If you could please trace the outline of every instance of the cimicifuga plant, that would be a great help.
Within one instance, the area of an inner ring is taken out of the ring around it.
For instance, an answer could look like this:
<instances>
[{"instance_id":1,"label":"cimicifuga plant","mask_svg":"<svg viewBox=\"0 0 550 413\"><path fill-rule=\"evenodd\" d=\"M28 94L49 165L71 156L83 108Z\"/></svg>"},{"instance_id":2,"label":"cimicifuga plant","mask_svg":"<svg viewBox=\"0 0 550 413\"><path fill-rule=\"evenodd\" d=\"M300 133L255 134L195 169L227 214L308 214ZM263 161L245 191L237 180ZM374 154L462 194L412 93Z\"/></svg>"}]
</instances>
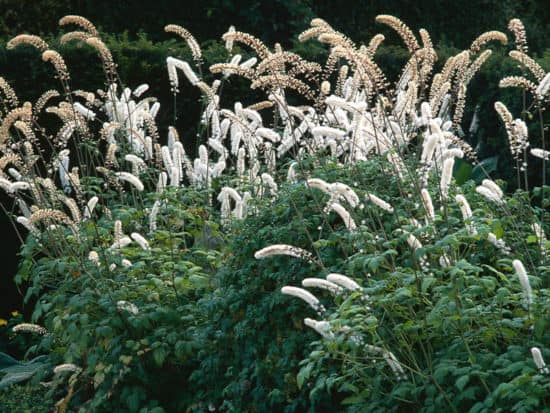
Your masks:
<instances>
[{"instance_id":1,"label":"cimicifuga plant","mask_svg":"<svg viewBox=\"0 0 550 413\"><path fill-rule=\"evenodd\" d=\"M452 176L459 159L476 164L477 156L462 130L469 83L490 55L494 41L507 45L507 35L496 31L481 34L469 48L440 63L429 33L422 28L417 35L396 17L381 14L375 21L397 33L411 54L397 79L389 79L374 57L385 36L377 33L367 45L359 45L318 17L298 38L303 42L319 42L327 47L326 60L321 65L231 27L222 37L230 57L206 68L199 41L185 28L170 23L164 31L181 37L193 61L167 56L166 65L175 104L186 83L201 90L204 104L195 154L185 133L156 122L162 103L147 95L148 85L123 86L111 53L94 24L79 16L65 16L59 23L79 28L62 36L61 42L77 42L96 51L106 75L106 87L95 92L71 89L71 74L61 55L38 36L18 35L7 47L33 47L60 80L60 90L48 90L34 102L21 102L8 84L0 78L3 102L0 121L0 187L14 200L14 221L25 232L36 275L28 275L38 302L33 318L48 328L43 344L58 364L51 383L67 385L59 405L93 409L126 404L131 409L158 407L159 400L144 400L150 387L164 395L162 374L176 374L180 384L203 378L196 369L216 346L196 339L215 340L224 325L211 335L205 334L221 317L210 319L196 305L204 290L217 295L212 277L232 255L230 239L267 211L288 207L302 220L306 246L275 240L253 254L261 263L290 259L304 262L311 273L298 285L261 286L305 301L303 323L321 336L292 385L330 394L333 385L352 411L428 411L426 406L457 411L460 405L479 411L508 406L506 397L521 405L523 394L536 407L549 407L547 370L543 361L549 350L548 274L544 214L517 214L519 198L509 198L498 181L487 176L481 182L458 185ZM515 20L509 25L516 38L512 58L525 65L537 80L507 78L501 84L533 89L535 107L542 113L549 77L528 56L522 26ZM528 136L525 120L515 119L501 103L494 104L506 127L514 157L525 160ZM231 406L206 389L200 389L169 405L174 410L227 409ZM239 76L264 95L257 103L223 98L224 84ZM543 131L541 147L530 152L547 160ZM311 215L323 217L317 227L308 222ZM43 127L51 117L58 121L58 128ZM520 396L505 386L521 386ZM61 374L73 373L67 384ZM276 332L279 344L285 337Z\"/></svg>"}]
</instances>

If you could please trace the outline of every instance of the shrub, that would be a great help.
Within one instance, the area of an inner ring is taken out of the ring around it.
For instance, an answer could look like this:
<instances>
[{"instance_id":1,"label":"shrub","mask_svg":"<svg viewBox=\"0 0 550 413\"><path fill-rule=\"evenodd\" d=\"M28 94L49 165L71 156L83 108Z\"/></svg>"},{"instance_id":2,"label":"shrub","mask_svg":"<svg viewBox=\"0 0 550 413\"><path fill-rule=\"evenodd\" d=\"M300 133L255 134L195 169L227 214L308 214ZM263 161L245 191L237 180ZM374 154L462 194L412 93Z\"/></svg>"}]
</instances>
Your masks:
<instances>
[{"instance_id":1,"label":"shrub","mask_svg":"<svg viewBox=\"0 0 550 413\"><path fill-rule=\"evenodd\" d=\"M410 52L395 87L373 58L383 35L360 47L319 18L299 37L303 42L315 38L331 48L323 66L275 46L273 51L256 37L230 29L223 37L228 61L208 67L218 78L212 81L202 74L202 62L209 57L185 28L169 25L165 30L184 39L192 63L171 56L166 59L171 93L177 105L184 78L201 92L201 119L197 127L196 149L184 147L176 129L158 127L159 102L145 95L148 85L124 89L113 56L90 21L76 15L61 20L82 30L61 37L64 44L74 39L98 53L107 85L96 93L72 89L64 59L41 38L22 34L8 42L9 48L31 44L56 71L63 93L49 91L33 104L20 102L8 84L0 78L4 103L0 128L0 185L19 207L14 220L28 232L17 282L30 282L26 299L37 299L31 321L45 326L18 324L13 332L38 332L42 338L29 348L27 356L41 355L54 366L43 374L58 410L141 412L186 411L324 411L346 406L349 411L456 410L460 404L476 411L511 407L514 412L547 408L548 371L543 360L547 352L548 243L545 237L548 191L543 174L535 196L519 191L510 198L487 173L490 166L462 136L468 84L490 54L486 43L507 40L501 32L484 33L466 50L449 57L439 72L434 66L436 55L429 34L422 29L419 38L397 18L382 14L377 21L394 29ZM515 38L513 57L529 70L530 79L504 79L502 86L519 86L525 95L524 109L538 115L542 126L550 76L526 55L522 23L515 19L509 24ZM518 119L499 101L494 106L505 127L520 186L530 188L526 168L529 131L523 119ZM265 99L238 102L226 95L237 76ZM529 153L546 163L543 126L540 146ZM329 290L320 300L298 285ZM309 346L313 331L305 332L300 319L323 337ZM232 48L236 43L255 57L246 60ZM302 298L310 307L288 298L284 294ZM467 181L470 171L480 182Z\"/></svg>"}]
</instances>

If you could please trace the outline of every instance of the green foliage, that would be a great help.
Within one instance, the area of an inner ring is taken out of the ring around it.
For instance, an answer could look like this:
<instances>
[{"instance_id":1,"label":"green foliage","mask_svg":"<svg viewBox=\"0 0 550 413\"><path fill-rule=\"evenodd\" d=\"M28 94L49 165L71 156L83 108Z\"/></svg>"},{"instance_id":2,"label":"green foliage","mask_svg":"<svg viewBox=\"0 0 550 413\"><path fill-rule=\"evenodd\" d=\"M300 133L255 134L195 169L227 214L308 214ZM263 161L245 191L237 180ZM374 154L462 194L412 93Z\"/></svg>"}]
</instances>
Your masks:
<instances>
[{"instance_id":1,"label":"green foliage","mask_svg":"<svg viewBox=\"0 0 550 413\"><path fill-rule=\"evenodd\" d=\"M5 413L50 413L54 407L54 400L46 396L47 390L41 386L26 386L16 385L0 392L0 412Z\"/></svg>"},{"instance_id":2,"label":"green foliage","mask_svg":"<svg viewBox=\"0 0 550 413\"><path fill-rule=\"evenodd\" d=\"M343 142L363 127L376 138L361 136L374 146L356 158L354 140L339 157L327 156L339 148L296 137L294 120L302 120L308 134L319 138L307 123L344 127L323 111L332 107L324 102L263 117L244 106L259 101L260 92L249 93L238 105L233 99L243 85L232 78L213 87L201 82L206 98L192 92L179 101L169 91L164 59L169 55L191 60L188 50L172 40L156 44L143 34L105 37L127 83L134 85L145 72L155 95L175 105L158 120L161 128L178 120L189 155L224 121L241 159L234 159L211 143L212 151L203 146L198 158L174 151L177 139L171 134L164 154L156 135L150 152L135 149L131 137L159 133L148 103L128 102L131 90L97 103L98 120L117 103L133 113L121 121L119 107L108 117L116 133L91 141L99 127L81 115L62 113L61 120L77 131L69 144L47 135L45 127L39 136L75 153L82 177L65 186L54 148L51 160L33 164L32 144L20 145L19 135L2 150L21 152L21 171L35 178L26 182L1 181L4 189L16 198L24 191L33 208L17 220L31 231L21 251L22 261L16 282L28 286L25 300L33 305L32 321L43 325L49 334L15 343L28 347L27 362L20 362L0 352L0 389L33 377L49 379L47 398L58 400L58 411L151 413L218 410L230 412L407 411L432 412L450 410L530 412L550 408L548 372L536 368L528 350L537 346L548 360L550 268L547 263L547 241L531 227L540 221L545 230L545 185L532 193L519 191L492 204L474 188L489 173L498 173L509 160L489 137L499 124L484 115L494 99L477 83L468 99L480 103L481 135L466 137L483 159L475 166L463 159L455 164L455 182L447 193L439 168L449 146L458 144L437 130L444 119L420 122L416 80L394 100L413 98L397 117L392 111L394 95L371 97L350 79L349 84L362 108L352 107L355 126L338 137ZM341 272L362 286L319 292L320 304L311 306L280 293L283 286L298 286L305 278L322 277ZM73 72L82 72L72 87L90 90L103 81L96 51L70 44L61 48ZM376 58L393 82L410 56L402 47L383 47ZM37 50L21 47L16 60L30 69L21 85L32 93L32 83L46 77L52 68L33 65ZM310 261L284 255L259 259L255 252L272 244L288 244L312 253ZM514 65L499 51L494 56L498 65L482 71L481 83L494 84ZM220 42L207 42L203 51L204 64L227 60L227 52ZM281 133L295 146L269 164L267 154ZM307 180L313 178L346 187L345 193L359 196L355 206L332 186L321 191ZM437 154L420 164L418 150L430 136L436 136ZM289 26L297 26L313 5L306 3L285 13ZM326 57L318 46L299 46L310 59L321 61ZM208 159L217 152L226 175L215 176ZM273 7L256 2L245 13L254 22L259 10ZM312 325L307 316L324 323L320 340L307 325ZM467 216L455 195L466 195L474 211ZM220 188L233 190L234 211L219 194ZM114 179L131 167L138 184ZM97 208L89 218L80 211L97 195ZM257 129L272 123L270 143L261 139ZM217 115L195 121L208 102ZM457 52L450 47L439 46L441 61ZM518 280L517 259L524 262L529 274ZM281 92L286 86L272 85L268 90L287 103ZM377 130L389 136L382 155ZM3 133L10 135L10 128L27 125L7 120ZM204 5L213 16L235 1L219 7ZM78 83L87 71L97 73L86 83ZM269 39L279 28L267 27L263 37ZM370 197L374 194L392 204L385 207ZM290 160L297 177L286 180ZM429 213L426 192L438 207ZM75 108L69 98L59 111ZM398 153L402 166L385 155ZM143 156L135 165L126 155ZM25 189L14 189L14 183L29 184ZM221 104L210 96L219 92ZM78 131L86 123L91 132ZM72 187L74 198L66 197Z\"/></svg>"},{"instance_id":3,"label":"green foliage","mask_svg":"<svg viewBox=\"0 0 550 413\"><path fill-rule=\"evenodd\" d=\"M0 373L4 375L0 381L0 391L15 384L25 381L38 374L43 374L50 366L47 356L39 356L27 362L18 361L7 354L3 353L0 353Z\"/></svg>"}]
</instances>

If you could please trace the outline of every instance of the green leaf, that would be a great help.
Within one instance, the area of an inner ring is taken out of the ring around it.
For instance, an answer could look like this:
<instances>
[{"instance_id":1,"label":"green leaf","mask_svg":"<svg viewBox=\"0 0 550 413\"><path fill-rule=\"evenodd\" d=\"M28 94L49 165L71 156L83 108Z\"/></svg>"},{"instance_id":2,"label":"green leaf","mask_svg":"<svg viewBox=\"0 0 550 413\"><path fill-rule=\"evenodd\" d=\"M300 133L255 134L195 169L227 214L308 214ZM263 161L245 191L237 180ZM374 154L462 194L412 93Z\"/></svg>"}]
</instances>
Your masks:
<instances>
[{"instance_id":1,"label":"green leaf","mask_svg":"<svg viewBox=\"0 0 550 413\"><path fill-rule=\"evenodd\" d=\"M424 277L422 281L422 285L421 288L423 293L426 293L430 287L436 280L436 278L434 277Z\"/></svg>"},{"instance_id":2,"label":"green leaf","mask_svg":"<svg viewBox=\"0 0 550 413\"><path fill-rule=\"evenodd\" d=\"M312 368L313 368L313 363L308 363L305 367L301 369L297 376L297 382L298 388L302 388L304 381L308 379L310 377Z\"/></svg>"},{"instance_id":3,"label":"green leaf","mask_svg":"<svg viewBox=\"0 0 550 413\"><path fill-rule=\"evenodd\" d=\"M13 365L21 365L22 363L16 360L7 354L2 352L0 352L0 370Z\"/></svg>"},{"instance_id":4,"label":"green leaf","mask_svg":"<svg viewBox=\"0 0 550 413\"><path fill-rule=\"evenodd\" d=\"M12 385L29 379L37 373L50 367L47 356L40 356L27 362L20 362L3 353L0 353L1 354L8 357L3 357L4 362L4 366L0 371L5 374L5 375L0 382L0 389L8 387ZM7 364L12 363L11 366Z\"/></svg>"},{"instance_id":5,"label":"green leaf","mask_svg":"<svg viewBox=\"0 0 550 413\"><path fill-rule=\"evenodd\" d=\"M158 367L162 366L166 357L166 352L164 348L163 347L159 347L154 350L153 351L153 357Z\"/></svg>"},{"instance_id":6,"label":"green leaf","mask_svg":"<svg viewBox=\"0 0 550 413\"><path fill-rule=\"evenodd\" d=\"M462 391L469 381L470 376L461 376L455 383L456 387L461 391Z\"/></svg>"}]
</instances>

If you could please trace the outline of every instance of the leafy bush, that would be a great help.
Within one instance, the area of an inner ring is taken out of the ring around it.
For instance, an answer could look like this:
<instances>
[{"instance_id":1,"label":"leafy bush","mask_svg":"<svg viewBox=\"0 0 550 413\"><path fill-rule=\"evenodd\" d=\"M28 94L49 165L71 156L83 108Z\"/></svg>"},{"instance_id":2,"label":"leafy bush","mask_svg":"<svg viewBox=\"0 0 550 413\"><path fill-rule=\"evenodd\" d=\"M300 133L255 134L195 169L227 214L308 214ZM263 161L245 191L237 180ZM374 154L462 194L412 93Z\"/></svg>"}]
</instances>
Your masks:
<instances>
[{"instance_id":1,"label":"leafy bush","mask_svg":"<svg viewBox=\"0 0 550 413\"><path fill-rule=\"evenodd\" d=\"M166 59L173 115L159 115L159 102L145 95L148 85L124 89L112 54L91 22L75 15L61 20L80 29L62 37L61 44L75 41L98 54L107 86L95 92L74 89L64 59L40 38L21 34L9 42L9 48L32 45L55 70L63 92L50 91L32 104L21 102L5 80L0 78L3 100L0 130L0 185L18 207L13 219L27 231L17 283L29 282L26 300L36 299L31 321L43 325L19 323L10 330L15 333L39 333L26 358L24 379L43 380L58 410L140 412L191 411L310 412L341 409L352 411L437 411L465 406L474 411L539 411L548 407L548 321L548 242L545 236L549 188L545 183L544 102L550 88L550 76L526 55L525 30L518 19L509 24L516 41L511 57L523 64L526 78L506 78L500 85L521 88L523 114L536 114L537 135L500 101L494 106L505 128L519 186L529 190L528 155L542 163L541 185L531 193L519 191L511 198L488 173L496 171L496 160L482 159L463 134L469 83L490 53L487 44L506 43L505 33L491 32L479 36L468 50L450 54L441 67L435 66L436 53L428 33L421 30L419 38L397 18L382 14L377 21L394 29L409 52L383 53L381 59L405 65L393 87L374 57L383 35L360 47L319 18L299 38L304 41L315 39L331 48L320 64L275 46L272 50L255 37L230 29L223 37L225 48L215 42L205 51L185 28L169 25L164 30L185 40L185 55ZM200 91L200 120L193 131L194 145L183 145L175 127L165 128L160 120L176 122L183 83L180 74ZM144 37L130 54L158 53ZM253 92L237 103L232 94L248 81ZM208 67L215 80L203 73L203 63L215 57L225 61ZM322 289L321 300L299 286ZM45 361L36 376L27 367Z\"/></svg>"},{"instance_id":2,"label":"leafy bush","mask_svg":"<svg viewBox=\"0 0 550 413\"><path fill-rule=\"evenodd\" d=\"M9 388L9 393L4 392L0 393L0 411L8 413L46 413L51 412L54 407L54 401L46 397L47 390L44 388L33 386L16 386Z\"/></svg>"}]
</instances>

